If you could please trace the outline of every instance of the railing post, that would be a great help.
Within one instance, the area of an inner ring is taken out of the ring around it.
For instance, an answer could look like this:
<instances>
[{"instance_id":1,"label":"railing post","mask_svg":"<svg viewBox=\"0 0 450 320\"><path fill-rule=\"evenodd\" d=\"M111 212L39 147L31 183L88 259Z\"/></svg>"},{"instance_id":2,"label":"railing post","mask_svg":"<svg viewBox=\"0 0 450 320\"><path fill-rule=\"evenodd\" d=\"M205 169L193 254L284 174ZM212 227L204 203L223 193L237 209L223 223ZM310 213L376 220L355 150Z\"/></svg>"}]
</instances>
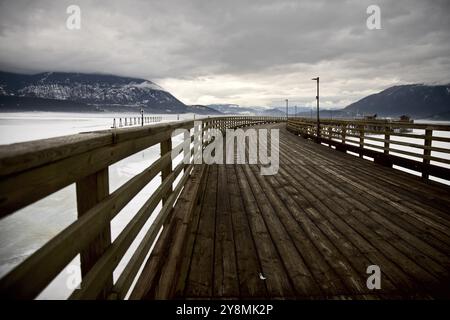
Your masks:
<instances>
[{"instance_id":1,"label":"railing post","mask_svg":"<svg viewBox=\"0 0 450 320\"><path fill-rule=\"evenodd\" d=\"M359 146L360 148L359 157L363 158L364 141L364 125L360 125L358 126L359 132Z\"/></svg>"},{"instance_id":2,"label":"railing post","mask_svg":"<svg viewBox=\"0 0 450 320\"><path fill-rule=\"evenodd\" d=\"M346 148L345 144L346 138L347 128L347 124L343 123L341 126L341 145L336 145L336 150L339 151L346 152Z\"/></svg>"},{"instance_id":3,"label":"railing post","mask_svg":"<svg viewBox=\"0 0 450 320\"><path fill-rule=\"evenodd\" d=\"M165 140L160 143L160 155L162 156L168 152L171 152L172 148L172 141L170 137L169 138ZM161 182L162 182L171 174L172 170L172 159L171 159L168 165L162 169L161 174ZM163 206L169 197L172 191L172 185L167 193L163 196L162 200Z\"/></svg>"},{"instance_id":4,"label":"railing post","mask_svg":"<svg viewBox=\"0 0 450 320\"><path fill-rule=\"evenodd\" d=\"M345 144L346 136L346 134L347 124L343 124L342 126L341 133L341 140L342 138L341 142L344 144Z\"/></svg>"},{"instance_id":5,"label":"railing post","mask_svg":"<svg viewBox=\"0 0 450 320\"><path fill-rule=\"evenodd\" d=\"M329 146L331 149L332 143L331 145L332 137L332 125L330 124L328 128L328 132Z\"/></svg>"},{"instance_id":6,"label":"railing post","mask_svg":"<svg viewBox=\"0 0 450 320\"><path fill-rule=\"evenodd\" d=\"M109 195L109 182L108 167L105 168L78 181L76 184L77 209L79 218L89 210ZM90 245L80 252L81 268L82 277L85 277L86 275L99 259L111 244L111 232L110 223L108 220L103 230L99 235L97 235ZM112 288L113 284L113 275L111 274L103 290L98 297L100 299L105 299Z\"/></svg>"},{"instance_id":7,"label":"railing post","mask_svg":"<svg viewBox=\"0 0 450 320\"><path fill-rule=\"evenodd\" d=\"M432 129L426 129L425 132L425 139L424 144L425 148L423 152L423 157L424 155L423 162L424 166L423 167L422 174L422 178L427 179L429 179L429 169L430 159L425 157L427 157L431 156L431 150L430 148L432 144Z\"/></svg>"},{"instance_id":8,"label":"railing post","mask_svg":"<svg viewBox=\"0 0 450 320\"><path fill-rule=\"evenodd\" d=\"M385 138L384 147L384 153L385 155L389 155L390 139L390 128L391 127L387 126L385 128L385 135L384 140Z\"/></svg>"}]
</instances>

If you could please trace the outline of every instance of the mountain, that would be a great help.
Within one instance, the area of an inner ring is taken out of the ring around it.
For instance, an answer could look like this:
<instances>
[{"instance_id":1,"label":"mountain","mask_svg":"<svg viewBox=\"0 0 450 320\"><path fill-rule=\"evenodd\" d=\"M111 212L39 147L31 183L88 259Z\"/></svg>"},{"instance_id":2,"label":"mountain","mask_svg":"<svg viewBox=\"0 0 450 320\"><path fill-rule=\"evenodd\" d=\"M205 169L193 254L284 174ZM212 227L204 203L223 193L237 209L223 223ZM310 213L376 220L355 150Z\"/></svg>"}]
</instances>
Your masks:
<instances>
[{"instance_id":1,"label":"mountain","mask_svg":"<svg viewBox=\"0 0 450 320\"><path fill-rule=\"evenodd\" d=\"M217 115L222 114L222 113L218 111L207 106L201 105L187 105L187 108L188 112L205 115Z\"/></svg>"},{"instance_id":2,"label":"mountain","mask_svg":"<svg viewBox=\"0 0 450 320\"><path fill-rule=\"evenodd\" d=\"M276 108L272 108L268 109L263 107L242 107L238 105L234 104L212 104L207 106L217 111L224 114L237 115L246 115L269 116L284 116L286 112L283 112Z\"/></svg>"},{"instance_id":3,"label":"mountain","mask_svg":"<svg viewBox=\"0 0 450 320\"><path fill-rule=\"evenodd\" d=\"M96 112L102 111L123 112L140 112L141 108L147 113L178 113L195 112L164 89L149 80L109 75L51 72L29 75L0 72L0 111L43 111ZM201 109L202 113L207 113L208 109Z\"/></svg>"},{"instance_id":4,"label":"mountain","mask_svg":"<svg viewBox=\"0 0 450 320\"><path fill-rule=\"evenodd\" d=\"M241 107L239 105L233 104L209 104L211 105L206 105L210 108L220 112L224 114L245 115L251 115L255 113L256 112L253 108Z\"/></svg>"},{"instance_id":5,"label":"mountain","mask_svg":"<svg viewBox=\"0 0 450 320\"><path fill-rule=\"evenodd\" d=\"M286 112L285 111L281 111L279 108L271 108L269 109L263 109L259 111L258 111L257 115L266 116L275 116L279 117L286 116Z\"/></svg>"},{"instance_id":6,"label":"mountain","mask_svg":"<svg viewBox=\"0 0 450 320\"><path fill-rule=\"evenodd\" d=\"M309 113L311 109L311 107L306 107L298 106L296 107L291 105L288 107L289 111L289 115L295 115L296 113L298 114ZM284 116L286 113L286 107L277 107L276 109L283 113Z\"/></svg>"},{"instance_id":7,"label":"mountain","mask_svg":"<svg viewBox=\"0 0 450 320\"><path fill-rule=\"evenodd\" d=\"M414 118L441 119L445 119L449 118L450 110L450 84L446 85L434 85L413 84L409 85L394 86L376 94L370 95L348 106L341 110L343 114L351 115L376 114L383 117L397 117L401 115L408 115Z\"/></svg>"}]
</instances>

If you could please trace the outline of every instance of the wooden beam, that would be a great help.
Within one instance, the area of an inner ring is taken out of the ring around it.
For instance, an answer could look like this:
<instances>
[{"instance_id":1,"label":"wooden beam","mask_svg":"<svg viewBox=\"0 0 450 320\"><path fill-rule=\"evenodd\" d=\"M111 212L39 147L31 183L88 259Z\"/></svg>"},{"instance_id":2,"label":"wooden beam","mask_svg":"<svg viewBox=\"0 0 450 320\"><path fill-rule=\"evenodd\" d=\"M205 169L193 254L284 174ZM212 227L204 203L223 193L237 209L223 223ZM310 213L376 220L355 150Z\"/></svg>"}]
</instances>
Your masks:
<instances>
[{"instance_id":1,"label":"wooden beam","mask_svg":"<svg viewBox=\"0 0 450 320\"><path fill-rule=\"evenodd\" d=\"M99 203L109 195L109 181L108 168L106 168L97 172L82 179L76 183L78 218L82 217L90 209ZM111 244L111 232L110 223L108 223L100 233L91 242L87 247L80 252L81 266L81 271L82 277L85 277L91 269ZM112 273L110 273L102 291L98 297L102 299L106 298L113 285L113 280Z\"/></svg>"},{"instance_id":2,"label":"wooden beam","mask_svg":"<svg viewBox=\"0 0 450 320\"><path fill-rule=\"evenodd\" d=\"M425 132L425 137L424 144L425 148L423 152L423 157L424 155L423 161L424 167L422 171L422 178L427 179L429 179L429 172L428 168L430 164L430 159L426 157L431 157L431 151L430 149L432 142L433 129L426 129Z\"/></svg>"},{"instance_id":3,"label":"wooden beam","mask_svg":"<svg viewBox=\"0 0 450 320\"><path fill-rule=\"evenodd\" d=\"M172 142L171 138L165 140L160 143L160 155L162 156L166 154L167 153L171 152L172 148ZM172 173L172 159L169 164L164 167L161 172L161 182L162 184L166 178ZM172 191L172 187L171 185L166 196L165 195L162 199L163 205L165 204L169 196Z\"/></svg>"}]
</instances>

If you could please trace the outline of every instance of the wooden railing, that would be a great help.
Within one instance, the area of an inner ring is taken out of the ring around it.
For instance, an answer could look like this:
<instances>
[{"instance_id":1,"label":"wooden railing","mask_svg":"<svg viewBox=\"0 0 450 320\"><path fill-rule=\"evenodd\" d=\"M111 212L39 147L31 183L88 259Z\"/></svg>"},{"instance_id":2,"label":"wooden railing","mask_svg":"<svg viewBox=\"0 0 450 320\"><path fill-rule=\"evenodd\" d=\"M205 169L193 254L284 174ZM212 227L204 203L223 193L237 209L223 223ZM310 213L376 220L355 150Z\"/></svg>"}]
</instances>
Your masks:
<instances>
[{"instance_id":1,"label":"wooden railing","mask_svg":"<svg viewBox=\"0 0 450 320\"><path fill-rule=\"evenodd\" d=\"M72 299L121 298L125 297L158 234L166 220L193 169L193 156L196 151L194 146L184 157L189 159L188 163L182 161L173 168L172 153L179 155L183 151L180 146L172 147L172 134L175 129L190 129L192 142L194 138L193 128L200 123L197 129L204 133L201 149L210 141L210 130L233 128L271 122L286 121L282 118L266 117L217 117L205 119L164 123L148 126L91 132L57 138L0 146L0 218L7 216L75 182L78 216L77 220L49 241L0 280L0 294L2 298L14 298L29 299L34 298L80 253L82 279L81 286L72 293ZM156 144L160 144L161 156L148 167L113 192L109 192L108 166ZM161 183L113 242L111 242L110 222L150 181L161 173ZM113 283L113 272L152 213L162 202L162 207L156 218L117 280ZM174 185L180 174L182 178Z\"/></svg>"},{"instance_id":2,"label":"wooden railing","mask_svg":"<svg viewBox=\"0 0 450 320\"><path fill-rule=\"evenodd\" d=\"M143 125L162 121L162 116L145 116L140 117L124 117L122 122L122 117L118 118L117 122L116 123L116 118L113 118L113 124L111 128L120 128L130 126Z\"/></svg>"},{"instance_id":3,"label":"wooden railing","mask_svg":"<svg viewBox=\"0 0 450 320\"><path fill-rule=\"evenodd\" d=\"M378 120L336 120L324 119L320 120L320 128L318 133L316 121L305 118L288 118L287 129L293 133L334 147L340 151L357 153L360 157L366 156L372 158L377 163L391 167L395 165L408 169L420 172L424 179L428 179L430 176L450 180L450 125L424 124L398 121ZM441 146L435 146L437 142Z\"/></svg>"}]
</instances>

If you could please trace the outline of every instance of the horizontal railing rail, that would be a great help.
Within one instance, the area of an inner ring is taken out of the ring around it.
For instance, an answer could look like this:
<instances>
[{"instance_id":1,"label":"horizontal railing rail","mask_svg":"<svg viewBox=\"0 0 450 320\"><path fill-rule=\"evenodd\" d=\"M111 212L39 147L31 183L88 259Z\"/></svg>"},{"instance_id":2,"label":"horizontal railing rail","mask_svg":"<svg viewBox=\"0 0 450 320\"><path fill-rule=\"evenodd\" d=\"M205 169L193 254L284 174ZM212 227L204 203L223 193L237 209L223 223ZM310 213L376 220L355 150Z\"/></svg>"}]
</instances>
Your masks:
<instances>
[{"instance_id":1,"label":"horizontal railing rail","mask_svg":"<svg viewBox=\"0 0 450 320\"><path fill-rule=\"evenodd\" d=\"M195 144L184 158L190 161L182 161L173 168L173 153L180 155L184 150L178 146L172 147L173 132L177 129L189 129L193 142L195 128L204 134L200 148L204 148L212 139L211 129L223 130L265 123L287 121L282 117L231 116L204 118L197 122L193 120L162 123L149 126L114 129L2 146L0 146L0 218L13 214L20 209L48 196L75 182L78 215L77 219L12 270L0 280L0 294L2 298L33 299L80 253L82 281L80 287L72 293L71 298L82 299L125 297L157 236L163 226L194 167ZM160 157L149 166L113 192L109 192L108 166L155 145L160 145ZM115 240L111 241L110 222L151 180L161 174L161 183L139 209ZM113 272L148 219L161 202L163 206L115 283L113 280ZM175 181L181 176L176 186Z\"/></svg>"},{"instance_id":2,"label":"horizontal railing rail","mask_svg":"<svg viewBox=\"0 0 450 320\"><path fill-rule=\"evenodd\" d=\"M119 128L123 127L140 125L143 126L150 123L161 122L162 120L162 116L145 116L140 117L124 117L122 122L122 117L118 118L116 123L116 118L113 118L113 123L111 128Z\"/></svg>"},{"instance_id":3,"label":"horizontal railing rail","mask_svg":"<svg viewBox=\"0 0 450 320\"><path fill-rule=\"evenodd\" d=\"M322 119L318 128L317 122L307 118L289 118L287 122L287 129L293 133L334 147L340 151L349 151L357 154L361 157L367 156L373 158L375 162L391 167L395 165L419 172L424 179L428 179L430 176L450 180L450 126L446 125L419 123L414 123L407 121L373 120L340 120Z\"/></svg>"}]
</instances>

